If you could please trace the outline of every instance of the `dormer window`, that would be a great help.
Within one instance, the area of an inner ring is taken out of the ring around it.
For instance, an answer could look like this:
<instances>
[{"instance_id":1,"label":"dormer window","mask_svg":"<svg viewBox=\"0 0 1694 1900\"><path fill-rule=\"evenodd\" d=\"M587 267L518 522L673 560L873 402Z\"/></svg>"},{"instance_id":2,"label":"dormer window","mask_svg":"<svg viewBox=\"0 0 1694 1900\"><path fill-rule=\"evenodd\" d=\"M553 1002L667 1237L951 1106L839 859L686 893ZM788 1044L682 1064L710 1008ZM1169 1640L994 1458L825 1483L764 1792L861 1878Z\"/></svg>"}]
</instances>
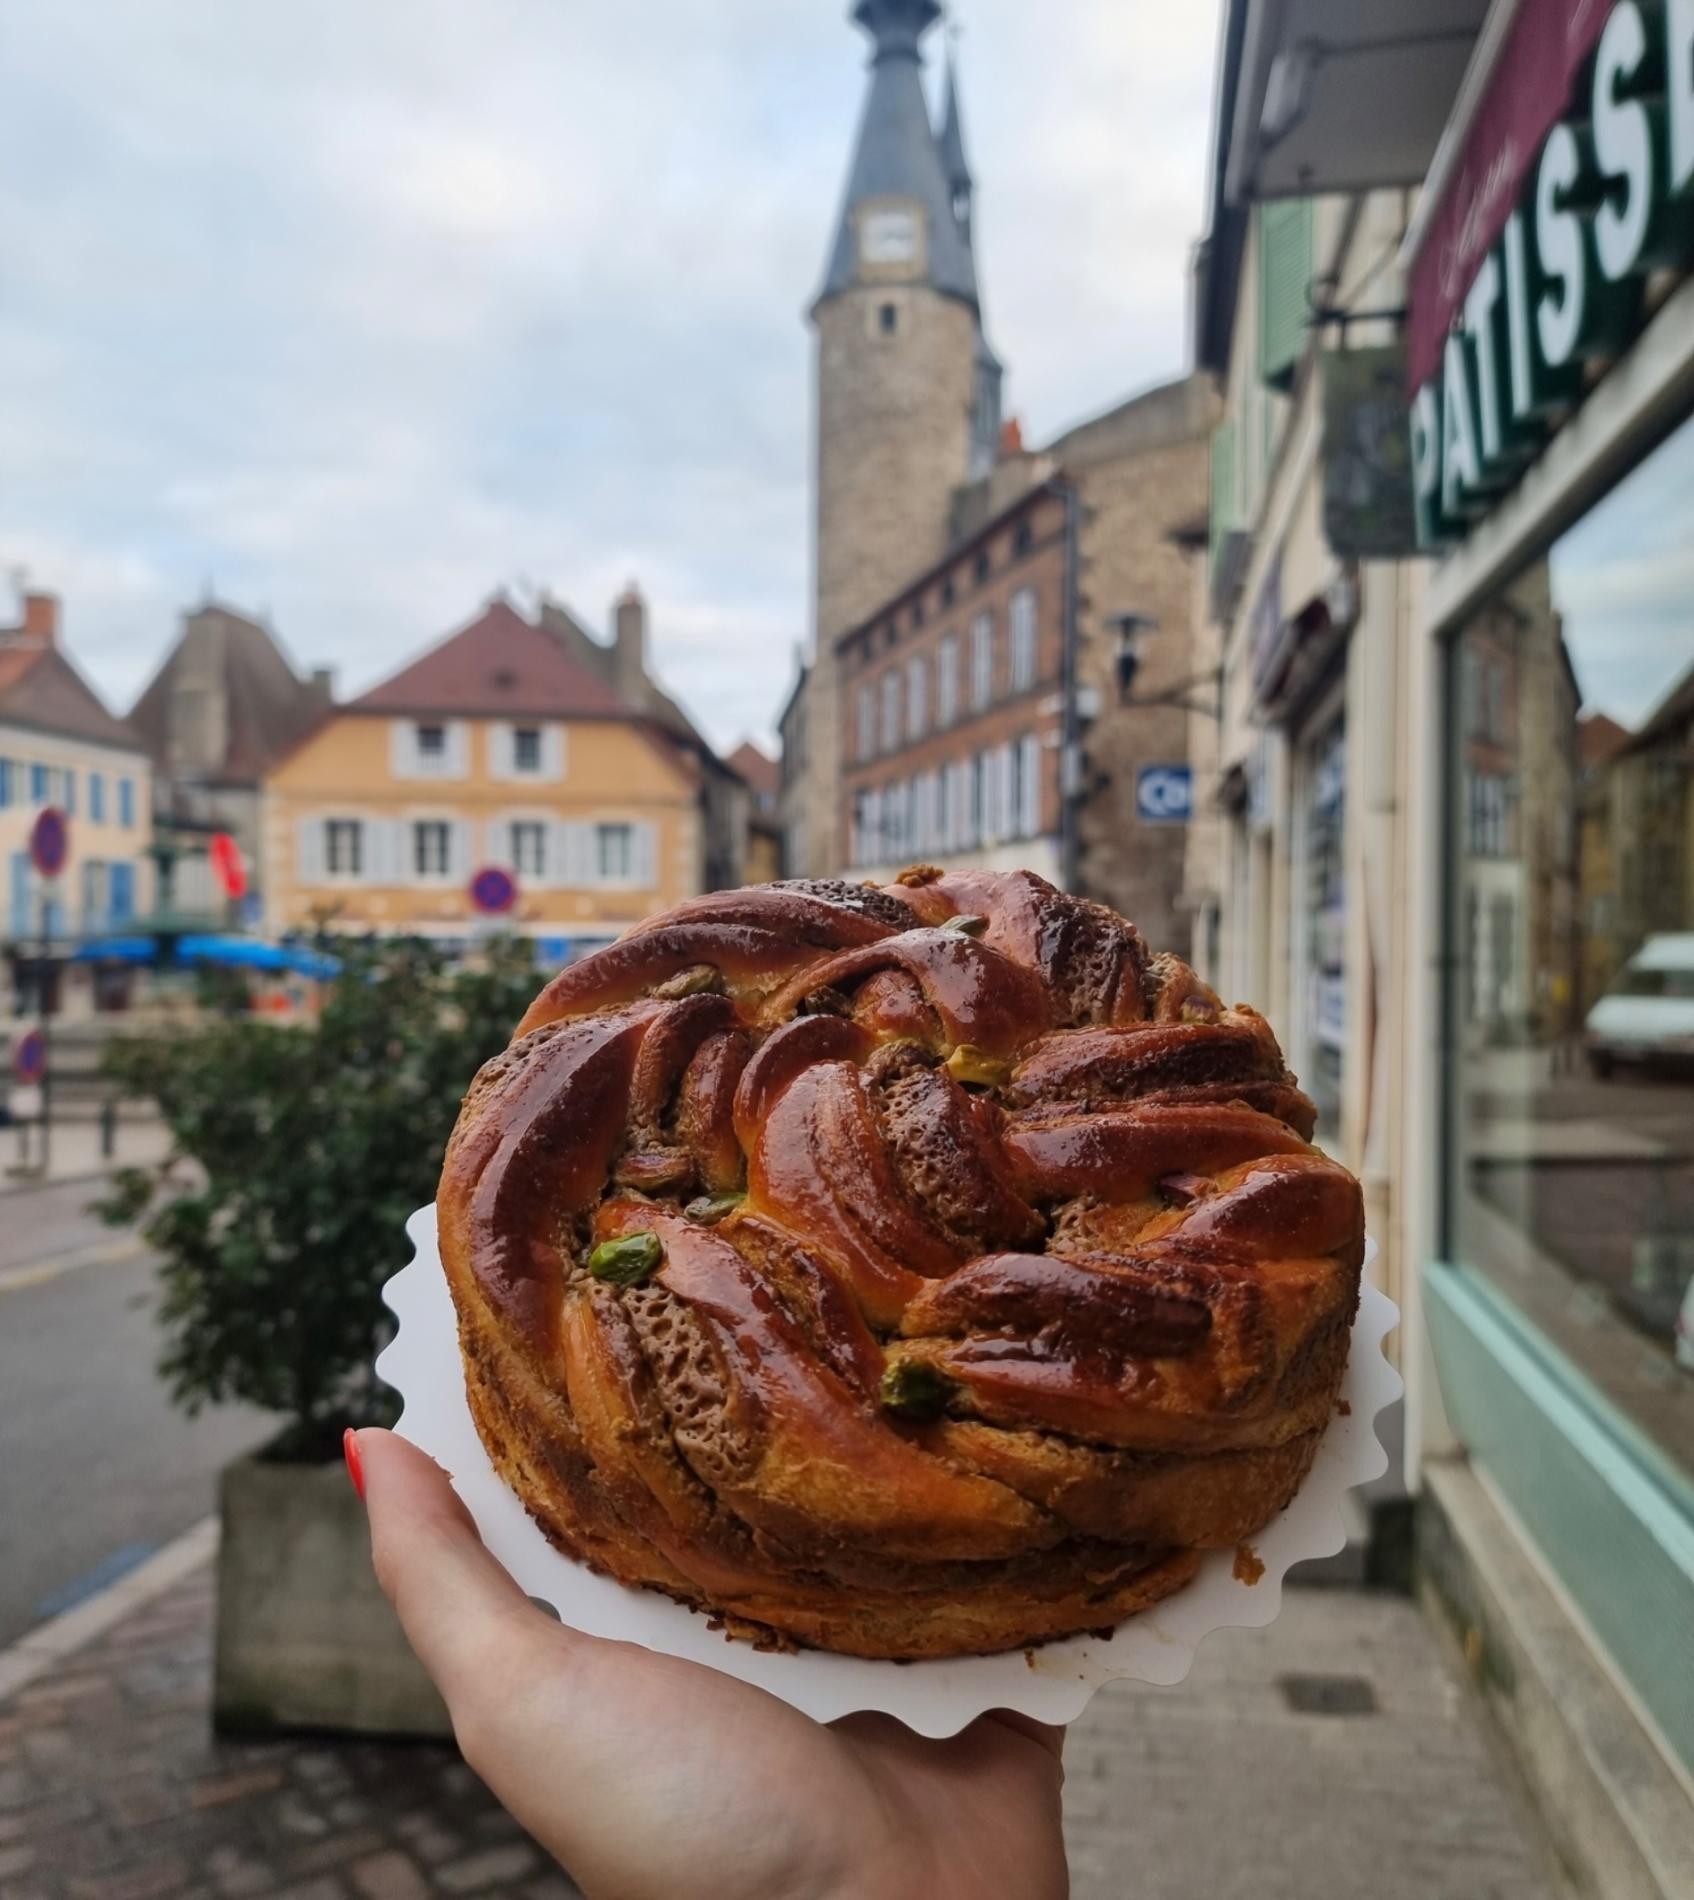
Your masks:
<instances>
[{"instance_id":1,"label":"dormer window","mask_svg":"<svg viewBox=\"0 0 1694 1900\"><path fill-rule=\"evenodd\" d=\"M451 779L464 777L468 767L468 731L462 722L445 719L397 720L392 727L391 761L395 776L404 779Z\"/></svg>"},{"instance_id":2,"label":"dormer window","mask_svg":"<svg viewBox=\"0 0 1694 1900\"><path fill-rule=\"evenodd\" d=\"M500 780L557 781L565 775L565 734L562 726L552 722L526 721L491 726L489 734L491 775Z\"/></svg>"}]
</instances>

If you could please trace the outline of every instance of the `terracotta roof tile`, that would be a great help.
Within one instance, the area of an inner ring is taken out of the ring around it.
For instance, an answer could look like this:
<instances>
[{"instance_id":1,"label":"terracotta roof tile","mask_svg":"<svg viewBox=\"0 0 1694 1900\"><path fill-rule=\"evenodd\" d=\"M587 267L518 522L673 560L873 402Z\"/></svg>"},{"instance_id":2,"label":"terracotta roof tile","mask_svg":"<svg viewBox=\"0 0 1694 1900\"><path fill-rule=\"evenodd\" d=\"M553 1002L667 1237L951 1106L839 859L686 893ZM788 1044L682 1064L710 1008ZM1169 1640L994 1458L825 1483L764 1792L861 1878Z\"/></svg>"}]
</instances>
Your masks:
<instances>
[{"instance_id":1,"label":"terracotta roof tile","mask_svg":"<svg viewBox=\"0 0 1694 1900\"><path fill-rule=\"evenodd\" d=\"M522 617L504 599L496 599L472 622L346 707L352 712L478 716L632 717L631 708L568 651L560 640Z\"/></svg>"},{"instance_id":2,"label":"terracotta roof tile","mask_svg":"<svg viewBox=\"0 0 1694 1900\"><path fill-rule=\"evenodd\" d=\"M146 750L138 734L106 708L66 655L56 646L19 643L0 647L0 718L63 736L141 752Z\"/></svg>"},{"instance_id":3,"label":"terracotta roof tile","mask_svg":"<svg viewBox=\"0 0 1694 1900\"><path fill-rule=\"evenodd\" d=\"M223 756L211 767L215 780L231 783L257 782L269 766L320 719L325 701L316 688L298 676L272 634L260 622L211 603L186 617L181 635L132 709L129 720L142 735L157 764L168 770L171 762L171 711L179 675L186 669L193 675L215 675L222 685L228 710Z\"/></svg>"},{"instance_id":4,"label":"terracotta roof tile","mask_svg":"<svg viewBox=\"0 0 1694 1900\"><path fill-rule=\"evenodd\" d=\"M746 741L728 756L726 763L744 779L755 793L773 800L779 794L781 774L779 764L750 741Z\"/></svg>"}]
</instances>

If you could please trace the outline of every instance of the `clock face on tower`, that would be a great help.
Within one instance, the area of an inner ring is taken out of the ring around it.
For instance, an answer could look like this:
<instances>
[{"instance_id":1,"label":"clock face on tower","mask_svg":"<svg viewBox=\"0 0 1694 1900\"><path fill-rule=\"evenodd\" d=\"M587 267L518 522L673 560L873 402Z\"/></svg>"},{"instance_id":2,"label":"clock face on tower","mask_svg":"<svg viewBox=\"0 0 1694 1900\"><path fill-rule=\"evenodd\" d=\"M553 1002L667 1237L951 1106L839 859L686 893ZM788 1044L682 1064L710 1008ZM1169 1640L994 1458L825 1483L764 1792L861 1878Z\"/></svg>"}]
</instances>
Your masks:
<instances>
[{"instance_id":1,"label":"clock face on tower","mask_svg":"<svg viewBox=\"0 0 1694 1900\"><path fill-rule=\"evenodd\" d=\"M867 265L894 266L915 263L918 252L918 217L915 210L895 207L867 211L862 218L859 226L861 262Z\"/></svg>"}]
</instances>

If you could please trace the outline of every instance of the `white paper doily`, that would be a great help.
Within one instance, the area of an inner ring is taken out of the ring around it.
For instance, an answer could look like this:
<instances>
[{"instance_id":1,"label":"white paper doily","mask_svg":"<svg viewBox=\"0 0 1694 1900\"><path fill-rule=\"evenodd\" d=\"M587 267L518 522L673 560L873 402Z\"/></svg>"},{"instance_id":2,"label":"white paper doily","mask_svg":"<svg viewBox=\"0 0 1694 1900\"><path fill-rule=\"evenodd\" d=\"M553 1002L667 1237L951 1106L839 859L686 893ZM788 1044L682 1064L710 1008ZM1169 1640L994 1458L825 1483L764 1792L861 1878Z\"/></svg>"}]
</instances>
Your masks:
<instances>
[{"instance_id":1,"label":"white paper doily","mask_svg":"<svg viewBox=\"0 0 1694 1900\"><path fill-rule=\"evenodd\" d=\"M1252 1542L1264 1573L1252 1586L1235 1578L1233 1551L1210 1553L1188 1588L1118 1627L1110 1638L1085 1636L1005 1655L914 1663L871 1662L812 1651L764 1653L711 1629L706 1618L658 1594L628 1588L568 1558L550 1544L492 1466L477 1434L466 1400L454 1309L439 1258L434 1207L430 1205L407 1222L416 1258L385 1285L383 1297L400 1322L397 1336L376 1361L376 1372L405 1399L397 1431L446 1468L488 1547L528 1594L553 1605L568 1626L706 1665L764 1689L822 1722L867 1709L892 1714L923 1736L950 1737L989 1709L1008 1709L1054 1725L1074 1721L1103 1683L1124 1677L1167 1686L1183 1680L1204 1637L1218 1628L1267 1626L1279 1612L1285 1572L1298 1561L1334 1555L1346 1542L1340 1504L1346 1491L1382 1475L1389 1462L1374 1429L1378 1413L1400 1395L1403 1383L1380 1349L1399 1317L1396 1306L1366 1279L1338 1412L1323 1440L1308 1479L1286 1510ZM1366 1275L1377 1249L1367 1241Z\"/></svg>"}]
</instances>

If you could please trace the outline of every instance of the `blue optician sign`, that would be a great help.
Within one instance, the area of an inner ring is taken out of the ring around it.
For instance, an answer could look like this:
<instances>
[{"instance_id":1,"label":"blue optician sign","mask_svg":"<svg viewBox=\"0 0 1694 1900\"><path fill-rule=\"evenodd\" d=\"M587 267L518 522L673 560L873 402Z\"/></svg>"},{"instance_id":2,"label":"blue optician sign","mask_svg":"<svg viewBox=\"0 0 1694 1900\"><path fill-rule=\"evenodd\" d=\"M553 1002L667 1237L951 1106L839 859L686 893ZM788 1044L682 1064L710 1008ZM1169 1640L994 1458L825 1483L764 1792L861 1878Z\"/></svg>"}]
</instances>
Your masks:
<instances>
[{"instance_id":1,"label":"blue optician sign","mask_svg":"<svg viewBox=\"0 0 1694 1900\"><path fill-rule=\"evenodd\" d=\"M1136 811L1139 819L1150 822L1185 823L1192 817L1193 801L1192 771L1188 765L1172 765L1142 767L1136 775Z\"/></svg>"}]
</instances>

